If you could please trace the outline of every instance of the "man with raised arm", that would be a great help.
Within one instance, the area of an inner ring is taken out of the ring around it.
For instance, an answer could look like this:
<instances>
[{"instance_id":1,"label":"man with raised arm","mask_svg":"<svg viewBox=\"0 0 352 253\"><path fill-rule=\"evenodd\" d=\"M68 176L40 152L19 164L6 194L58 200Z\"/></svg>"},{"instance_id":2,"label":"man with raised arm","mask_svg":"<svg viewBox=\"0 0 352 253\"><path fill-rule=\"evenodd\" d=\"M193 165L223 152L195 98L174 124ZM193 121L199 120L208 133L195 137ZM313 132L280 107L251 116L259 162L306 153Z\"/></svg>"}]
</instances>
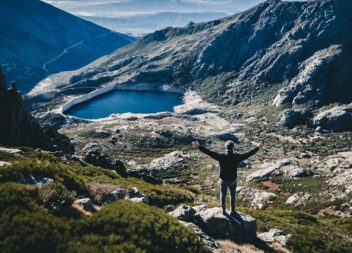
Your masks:
<instances>
[{"instance_id":1,"label":"man with raised arm","mask_svg":"<svg viewBox=\"0 0 352 253\"><path fill-rule=\"evenodd\" d=\"M195 141L191 144L202 152L214 159L218 161L220 166L220 183L221 187L220 196L221 205L223 210L223 214L226 214L226 200L227 188L231 189L230 190L231 204L231 215L235 213L235 198L237 183L237 169L240 162L247 159L251 156L255 154L263 145L262 141L253 149L245 153L234 153L234 141L227 141L225 144L225 148L226 148L224 153L217 153L209 150L199 144L198 141Z\"/></svg>"}]
</instances>

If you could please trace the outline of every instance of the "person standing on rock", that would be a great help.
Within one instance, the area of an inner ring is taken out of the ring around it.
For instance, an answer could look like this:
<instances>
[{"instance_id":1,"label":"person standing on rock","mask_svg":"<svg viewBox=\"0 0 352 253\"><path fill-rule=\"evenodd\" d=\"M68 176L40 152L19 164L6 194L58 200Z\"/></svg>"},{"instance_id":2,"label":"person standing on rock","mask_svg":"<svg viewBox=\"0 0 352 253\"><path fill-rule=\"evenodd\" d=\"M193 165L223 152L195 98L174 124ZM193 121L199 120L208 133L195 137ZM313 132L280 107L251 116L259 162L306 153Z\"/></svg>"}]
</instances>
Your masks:
<instances>
[{"instance_id":1,"label":"person standing on rock","mask_svg":"<svg viewBox=\"0 0 352 253\"><path fill-rule=\"evenodd\" d=\"M225 153L217 153L209 150L199 144L198 141L195 141L192 143L193 147L198 148L202 152L214 159L218 161L220 165L220 187L221 185L220 198L221 204L224 214L226 214L226 201L227 189L230 188L231 208L231 214L235 214L235 198L237 183L237 169L240 162L247 159L253 155L263 146L263 142L261 142L253 149L245 153L234 153L234 141L226 141L225 146Z\"/></svg>"}]
</instances>

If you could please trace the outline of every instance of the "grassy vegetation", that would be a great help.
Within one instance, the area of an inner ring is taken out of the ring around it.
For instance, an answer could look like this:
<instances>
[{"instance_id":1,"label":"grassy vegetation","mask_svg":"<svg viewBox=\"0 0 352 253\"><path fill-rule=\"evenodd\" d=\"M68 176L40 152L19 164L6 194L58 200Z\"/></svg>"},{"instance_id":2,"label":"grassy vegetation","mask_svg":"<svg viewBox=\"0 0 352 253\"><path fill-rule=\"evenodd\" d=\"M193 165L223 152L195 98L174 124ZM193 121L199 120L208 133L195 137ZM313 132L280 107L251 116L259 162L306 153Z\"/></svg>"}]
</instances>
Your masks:
<instances>
[{"instance_id":1,"label":"grassy vegetation","mask_svg":"<svg viewBox=\"0 0 352 253\"><path fill-rule=\"evenodd\" d=\"M89 217L83 217L77 214L73 215L73 209L71 205L75 197L80 194L87 194L86 184L90 182L108 183L128 187L137 186L143 193L149 197L151 204L160 207L167 205L193 201L195 194L179 187L167 185L162 186L149 184L141 180L133 178L123 178L111 171L91 166L83 166L75 162L68 162L64 163L58 158L49 154L38 153L30 149L24 149L25 153L23 157L0 153L1 160L10 161L13 165L0 169L0 252L8 253L25 252L123 252L129 253L146 252L209 252L190 229L184 227L174 218L166 214L160 209L142 204L136 204L122 200L106 206L100 211ZM20 184L16 183L30 175L53 178L55 182L38 188L36 185Z\"/></svg>"},{"instance_id":2,"label":"grassy vegetation","mask_svg":"<svg viewBox=\"0 0 352 253\"><path fill-rule=\"evenodd\" d=\"M54 181L63 185L70 191L74 191L78 194L87 195L85 184L90 182L105 183L128 187L136 186L146 195L149 197L151 204L161 207L167 205L193 201L194 195L191 191L172 185L155 185L147 183L145 181L134 178L124 178L113 172L112 171L92 166L83 166L76 162L71 161L64 163L58 158L50 154L40 153L28 150L23 157L7 157L3 154L0 158L4 161L13 161L13 165L1 169L1 173L0 182L15 182L21 180L21 178L31 175L36 175L43 176L54 179Z\"/></svg>"},{"instance_id":3,"label":"grassy vegetation","mask_svg":"<svg viewBox=\"0 0 352 253\"><path fill-rule=\"evenodd\" d=\"M21 185L5 183L0 185L0 252L8 253L25 252L132 252L209 252L189 229L179 224L177 220L167 215L159 209L142 204L134 204L128 201L119 201L104 208L99 212L91 217L84 217L75 220L52 215L41 204L37 188L31 188Z\"/></svg>"},{"instance_id":4,"label":"grassy vegetation","mask_svg":"<svg viewBox=\"0 0 352 253\"><path fill-rule=\"evenodd\" d=\"M208 195L202 195L204 189L196 187L198 181L205 181L214 168L206 168L207 160L200 164L194 164L189 168L198 178L190 180L189 186L184 188L171 185L154 185L135 178L124 178L111 171L92 166L83 166L74 161L65 162L49 153L41 153L25 148L23 157L0 151L0 160L11 162L11 166L0 168L0 252L132 252L208 252L190 230L180 225L174 218L170 217L156 207L163 207L167 205L177 205L181 203L195 204L195 202L203 202L210 206L219 206L218 198L215 199ZM288 242L288 247L294 252L352 252L352 218L320 218L311 214L315 208L313 204L301 210L255 210L243 207L239 210L256 217L259 231L266 231L272 228L277 228L293 235ZM71 204L76 196L89 194L86 188L87 183L103 183L128 187L137 186L143 194L148 196L153 207L142 204L136 204L126 201L118 201L105 207L90 217L85 217L72 211ZM281 191L289 193L299 191L315 193L326 186L325 180L318 178L306 178L299 180L284 180L276 178L272 180L280 185ZM41 187L15 183L29 175L45 176L54 179L54 183ZM283 204L284 197L280 203L280 195L273 204L274 209L291 208ZM181 178L187 174L180 174ZM318 202L316 208L321 207Z\"/></svg>"},{"instance_id":5,"label":"grassy vegetation","mask_svg":"<svg viewBox=\"0 0 352 253\"><path fill-rule=\"evenodd\" d=\"M288 242L288 247L295 252L307 252L316 253L314 252L335 253L352 252L352 218L337 218L333 219L321 218L309 214L302 211L286 210L257 210L242 208L241 210L251 215L257 219L259 231L267 231L272 228L277 228L293 235Z\"/></svg>"}]
</instances>

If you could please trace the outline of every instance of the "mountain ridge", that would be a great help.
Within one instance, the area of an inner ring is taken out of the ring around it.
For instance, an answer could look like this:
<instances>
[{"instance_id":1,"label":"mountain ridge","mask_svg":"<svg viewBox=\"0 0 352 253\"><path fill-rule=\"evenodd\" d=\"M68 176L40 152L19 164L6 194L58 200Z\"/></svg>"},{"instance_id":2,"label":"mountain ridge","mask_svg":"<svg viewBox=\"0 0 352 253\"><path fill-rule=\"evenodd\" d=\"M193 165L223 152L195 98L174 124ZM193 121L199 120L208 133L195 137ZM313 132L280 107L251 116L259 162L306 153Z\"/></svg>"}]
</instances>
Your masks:
<instances>
[{"instance_id":1,"label":"mountain ridge","mask_svg":"<svg viewBox=\"0 0 352 253\"><path fill-rule=\"evenodd\" d=\"M239 103L248 102L252 103L261 98L278 107L306 107L314 109L330 103L348 103L352 101L351 88L348 81L352 78L351 51L348 46L352 41L352 35L348 32L351 27L352 19L349 10L352 10L352 2L345 0L330 0L299 2L284 2L277 0L269 0L241 13L218 20L196 24L191 24L182 28L167 28L145 36L138 41L92 63L79 70L51 77L53 85L45 87L51 91L56 101L60 95L80 94L79 89L83 87L97 88L114 83L137 83L142 82L167 84L192 88L210 101L227 106L233 106ZM324 59L318 65L317 58ZM333 95L328 97L333 90Z\"/></svg>"},{"instance_id":2,"label":"mountain ridge","mask_svg":"<svg viewBox=\"0 0 352 253\"><path fill-rule=\"evenodd\" d=\"M0 31L2 35L0 39L0 61L3 65L3 69L9 81L10 80L16 80L21 90L25 92L31 89L35 83L49 74L67 70L71 70L79 68L104 55L110 53L120 46L125 45L133 41L132 37L122 34L116 33L85 20L81 19L48 4L37 0L21 1L17 0L11 1L5 0L0 2Z\"/></svg>"}]
</instances>

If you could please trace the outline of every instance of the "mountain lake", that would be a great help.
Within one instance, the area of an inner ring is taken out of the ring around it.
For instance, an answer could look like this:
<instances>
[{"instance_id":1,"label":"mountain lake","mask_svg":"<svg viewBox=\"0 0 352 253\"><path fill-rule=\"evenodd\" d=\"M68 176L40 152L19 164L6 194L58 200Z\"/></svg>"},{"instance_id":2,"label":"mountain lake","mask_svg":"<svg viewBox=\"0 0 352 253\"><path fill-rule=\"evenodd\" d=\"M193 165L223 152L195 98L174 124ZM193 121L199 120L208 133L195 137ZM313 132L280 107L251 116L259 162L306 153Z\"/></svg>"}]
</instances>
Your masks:
<instances>
[{"instance_id":1,"label":"mountain lake","mask_svg":"<svg viewBox=\"0 0 352 253\"><path fill-rule=\"evenodd\" d=\"M155 91L147 91L117 90L113 90L109 92L93 98L87 101L75 105L65 111L65 114L85 119L98 119L107 117L114 113L118 114L125 113L139 113L148 114L162 112L174 112L174 107L183 103L183 94L171 92Z\"/></svg>"}]
</instances>

